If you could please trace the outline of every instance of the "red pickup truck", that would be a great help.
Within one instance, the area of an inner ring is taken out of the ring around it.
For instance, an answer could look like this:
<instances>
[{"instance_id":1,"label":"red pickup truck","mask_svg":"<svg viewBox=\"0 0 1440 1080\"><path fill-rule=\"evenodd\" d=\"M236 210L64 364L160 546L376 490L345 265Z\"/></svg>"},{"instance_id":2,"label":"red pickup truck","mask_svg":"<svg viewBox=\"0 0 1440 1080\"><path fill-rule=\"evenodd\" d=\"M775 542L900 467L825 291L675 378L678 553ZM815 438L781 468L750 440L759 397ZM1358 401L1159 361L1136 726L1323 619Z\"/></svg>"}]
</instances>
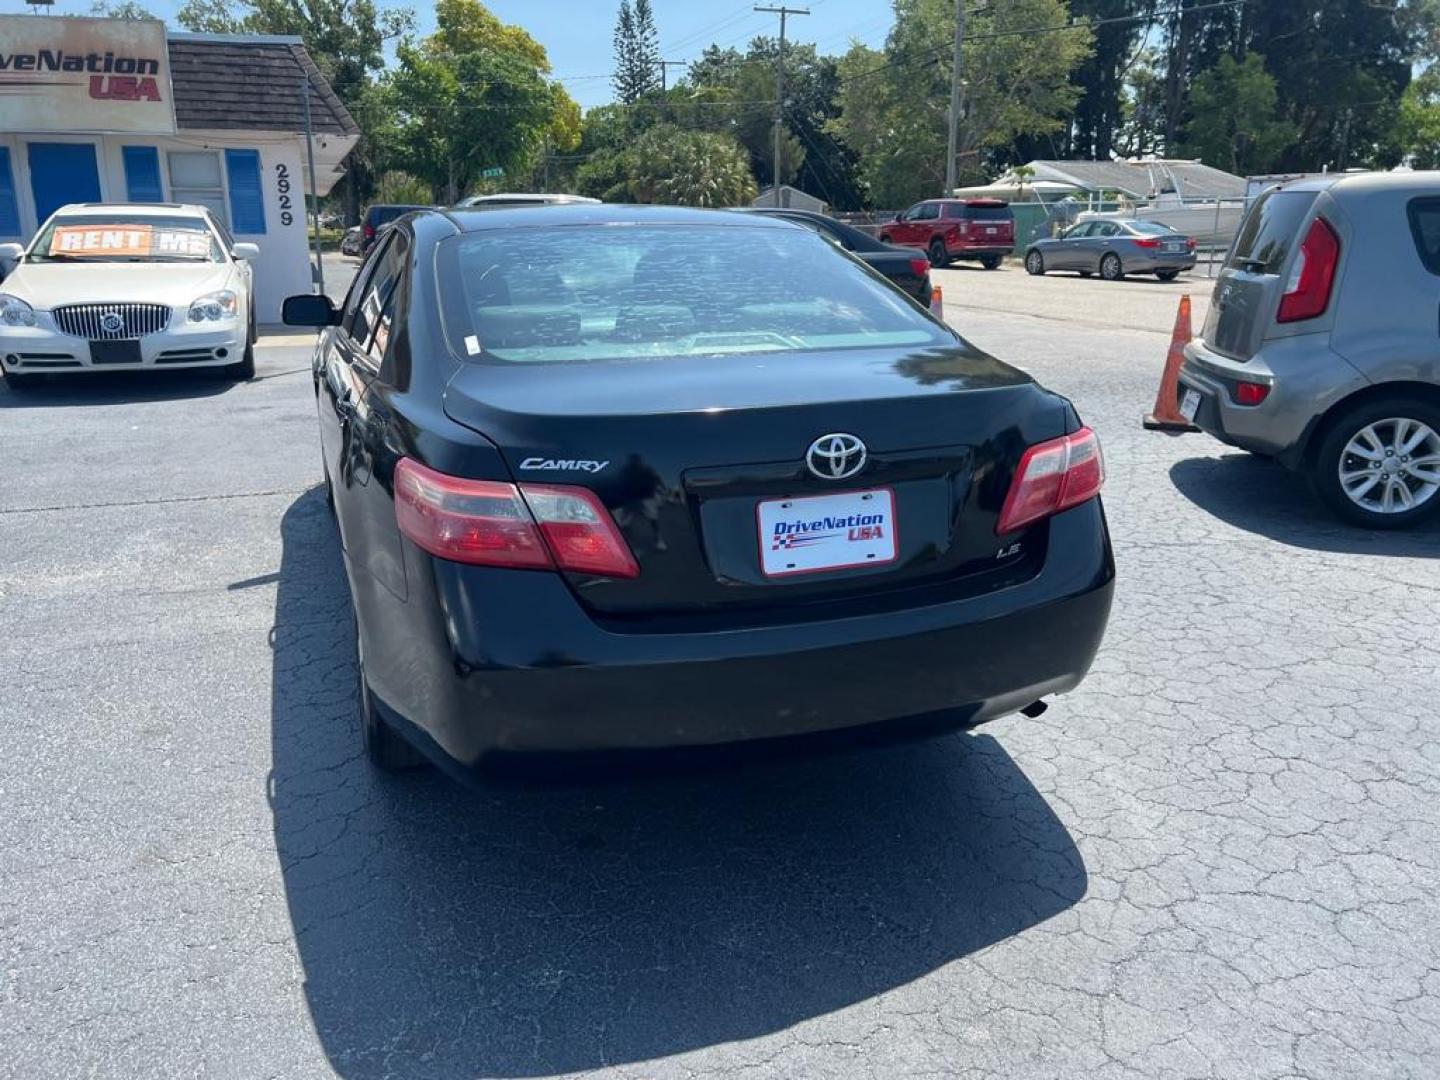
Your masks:
<instances>
[{"instance_id":1,"label":"red pickup truck","mask_svg":"<svg viewBox=\"0 0 1440 1080\"><path fill-rule=\"evenodd\" d=\"M930 199L912 206L879 230L878 237L882 242L925 250L933 267L943 267L955 259L978 260L986 270L995 270L1014 247L1014 215L1008 203L999 199Z\"/></svg>"}]
</instances>

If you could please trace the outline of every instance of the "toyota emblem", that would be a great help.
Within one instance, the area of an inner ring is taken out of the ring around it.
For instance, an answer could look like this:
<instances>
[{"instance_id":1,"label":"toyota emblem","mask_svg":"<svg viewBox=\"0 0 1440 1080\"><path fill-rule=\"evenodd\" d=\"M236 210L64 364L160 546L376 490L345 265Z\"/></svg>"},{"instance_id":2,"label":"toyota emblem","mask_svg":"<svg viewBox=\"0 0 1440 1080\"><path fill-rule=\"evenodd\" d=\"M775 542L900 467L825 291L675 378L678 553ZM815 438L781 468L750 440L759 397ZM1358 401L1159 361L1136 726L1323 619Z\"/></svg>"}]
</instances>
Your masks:
<instances>
[{"instance_id":1,"label":"toyota emblem","mask_svg":"<svg viewBox=\"0 0 1440 1080\"><path fill-rule=\"evenodd\" d=\"M100 327L106 334L120 334L125 328L124 318L117 312L112 311L104 313L100 320Z\"/></svg>"},{"instance_id":2,"label":"toyota emblem","mask_svg":"<svg viewBox=\"0 0 1440 1080\"><path fill-rule=\"evenodd\" d=\"M865 467L867 460L867 448L861 439L849 433L830 433L814 440L807 451L806 462L811 472L819 478L830 480L842 480L856 475Z\"/></svg>"}]
</instances>

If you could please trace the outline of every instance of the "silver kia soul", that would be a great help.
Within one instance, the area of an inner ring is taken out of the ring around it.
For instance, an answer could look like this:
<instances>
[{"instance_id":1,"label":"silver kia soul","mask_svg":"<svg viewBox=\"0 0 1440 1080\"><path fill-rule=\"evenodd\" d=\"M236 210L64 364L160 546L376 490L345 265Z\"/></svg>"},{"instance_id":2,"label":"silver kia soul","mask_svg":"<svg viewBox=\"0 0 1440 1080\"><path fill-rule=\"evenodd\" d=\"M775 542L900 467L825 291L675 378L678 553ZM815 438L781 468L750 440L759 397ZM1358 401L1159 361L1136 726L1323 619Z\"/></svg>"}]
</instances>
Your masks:
<instances>
[{"instance_id":1,"label":"silver kia soul","mask_svg":"<svg viewBox=\"0 0 1440 1080\"><path fill-rule=\"evenodd\" d=\"M1201 428L1225 442L1267 456L1308 475L1318 496L1342 518L1379 529L1405 527L1440 511L1440 172L1331 175L1269 189L1250 207L1219 277L1202 334L1187 346L1179 386L1179 408Z\"/></svg>"}]
</instances>

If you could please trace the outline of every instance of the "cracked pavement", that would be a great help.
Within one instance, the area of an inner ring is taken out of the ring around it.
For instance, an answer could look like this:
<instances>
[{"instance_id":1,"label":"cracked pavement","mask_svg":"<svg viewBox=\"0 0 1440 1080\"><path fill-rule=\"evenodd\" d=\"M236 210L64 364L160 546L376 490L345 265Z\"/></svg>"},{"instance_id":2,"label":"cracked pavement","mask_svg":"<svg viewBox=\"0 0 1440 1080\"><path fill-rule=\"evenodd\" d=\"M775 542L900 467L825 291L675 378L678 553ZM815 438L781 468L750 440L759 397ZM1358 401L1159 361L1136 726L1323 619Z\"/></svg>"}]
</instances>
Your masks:
<instances>
[{"instance_id":1,"label":"cracked pavement","mask_svg":"<svg viewBox=\"0 0 1440 1080\"><path fill-rule=\"evenodd\" d=\"M987 309L986 290L1026 287L1022 272L943 271L950 319L977 342L1071 396L1105 444L1119 581L1109 635L1089 680L1036 721L1010 716L970 736L807 759L754 757L710 769L521 780L470 791L436 775L378 778L360 759L349 606L333 528L322 499L305 348L261 348L259 381L240 388L198 376L72 383L18 399L0 387L5 466L0 502L0 1076L524 1077L593 1074L621 1077L1422 1078L1440 1070L1440 751L1433 700L1440 659L1440 529L1372 536L1332 521L1284 471L1205 439L1143 433L1179 290L1111 285L1132 324L1159 312L1155 332L1087 325Z\"/></svg>"}]
</instances>

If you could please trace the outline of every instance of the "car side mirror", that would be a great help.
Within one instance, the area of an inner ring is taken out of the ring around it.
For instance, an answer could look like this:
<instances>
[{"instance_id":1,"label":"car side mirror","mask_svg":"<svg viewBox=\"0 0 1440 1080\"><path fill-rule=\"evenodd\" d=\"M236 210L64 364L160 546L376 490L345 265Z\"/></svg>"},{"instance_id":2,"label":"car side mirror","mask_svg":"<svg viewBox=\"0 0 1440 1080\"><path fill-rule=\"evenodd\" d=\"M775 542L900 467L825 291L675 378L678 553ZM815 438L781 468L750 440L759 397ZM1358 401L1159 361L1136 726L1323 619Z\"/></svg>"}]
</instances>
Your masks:
<instances>
[{"instance_id":1,"label":"car side mirror","mask_svg":"<svg viewBox=\"0 0 1440 1080\"><path fill-rule=\"evenodd\" d=\"M252 260L258 258L260 254L260 250L257 244L246 242L239 242L234 245L232 253L234 258L238 260Z\"/></svg>"},{"instance_id":2,"label":"car side mirror","mask_svg":"<svg viewBox=\"0 0 1440 1080\"><path fill-rule=\"evenodd\" d=\"M295 326L323 327L340 324L341 312L335 306L328 296L313 294L300 294L288 297L284 300L282 308L282 319L285 324Z\"/></svg>"},{"instance_id":3,"label":"car side mirror","mask_svg":"<svg viewBox=\"0 0 1440 1080\"><path fill-rule=\"evenodd\" d=\"M23 245L14 242L0 244L0 260L16 260L23 256L25 249Z\"/></svg>"}]
</instances>

